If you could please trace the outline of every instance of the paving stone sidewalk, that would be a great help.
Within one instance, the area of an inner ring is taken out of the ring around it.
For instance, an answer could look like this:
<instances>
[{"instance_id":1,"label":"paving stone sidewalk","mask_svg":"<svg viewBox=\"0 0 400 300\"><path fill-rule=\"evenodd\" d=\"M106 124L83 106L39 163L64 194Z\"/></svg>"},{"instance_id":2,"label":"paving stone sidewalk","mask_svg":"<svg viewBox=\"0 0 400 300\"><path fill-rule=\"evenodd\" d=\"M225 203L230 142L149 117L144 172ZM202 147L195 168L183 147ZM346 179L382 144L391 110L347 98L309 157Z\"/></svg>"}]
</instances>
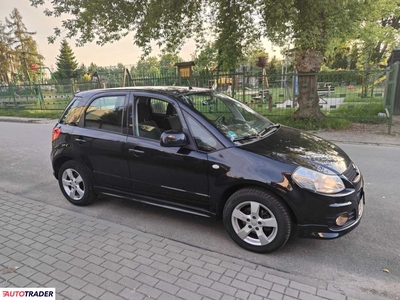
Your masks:
<instances>
[{"instance_id":1,"label":"paving stone sidewalk","mask_svg":"<svg viewBox=\"0 0 400 300\"><path fill-rule=\"evenodd\" d=\"M379 297L340 287L341 293L330 284L321 282L309 285L303 277L284 273L242 260L200 249L142 232L120 225L48 205L0 191L0 287L56 287L57 300L66 299L74 300L155 299L163 300L172 299L199 300L213 299L218 300L240 299L259 300L263 299L278 300L315 300L386 299Z\"/></svg>"}]
</instances>

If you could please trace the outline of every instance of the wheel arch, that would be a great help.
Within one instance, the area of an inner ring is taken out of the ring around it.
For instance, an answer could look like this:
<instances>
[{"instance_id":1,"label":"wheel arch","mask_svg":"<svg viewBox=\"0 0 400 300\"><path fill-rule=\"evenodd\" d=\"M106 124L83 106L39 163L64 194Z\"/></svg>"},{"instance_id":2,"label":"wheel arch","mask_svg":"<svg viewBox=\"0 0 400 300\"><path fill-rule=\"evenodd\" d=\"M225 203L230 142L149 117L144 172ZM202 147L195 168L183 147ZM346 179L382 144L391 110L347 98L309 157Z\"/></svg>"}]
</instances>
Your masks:
<instances>
[{"instance_id":1,"label":"wheel arch","mask_svg":"<svg viewBox=\"0 0 400 300\"><path fill-rule=\"evenodd\" d=\"M59 171L62 165L66 162L70 160L73 160L73 158L68 156L59 156L53 161L53 165L54 175L57 180L58 180L58 177Z\"/></svg>"},{"instance_id":2,"label":"wheel arch","mask_svg":"<svg viewBox=\"0 0 400 300\"><path fill-rule=\"evenodd\" d=\"M90 171L92 170L83 162L75 157L74 157L67 155L61 155L63 156L58 156L58 157L54 159L53 164L54 175L57 180L58 180L58 174L61 167L65 162L72 160L74 160L78 162L84 166Z\"/></svg>"},{"instance_id":3,"label":"wheel arch","mask_svg":"<svg viewBox=\"0 0 400 300\"><path fill-rule=\"evenodd\" d=\"M275 196L285 207L288 211L290 216L293 223L297 224L297 219L295 214L293 210L285 198L275 191L269 186L264 184L251 182L253 183L243 183L232 186L225 190L221 197L220 197L218 202L216 206L216 215L217 219L221 219L223 214L224 207L229 198L236 192L242 189L247 188L251 188L265 191Z\"/></svg>"}]
</instances>

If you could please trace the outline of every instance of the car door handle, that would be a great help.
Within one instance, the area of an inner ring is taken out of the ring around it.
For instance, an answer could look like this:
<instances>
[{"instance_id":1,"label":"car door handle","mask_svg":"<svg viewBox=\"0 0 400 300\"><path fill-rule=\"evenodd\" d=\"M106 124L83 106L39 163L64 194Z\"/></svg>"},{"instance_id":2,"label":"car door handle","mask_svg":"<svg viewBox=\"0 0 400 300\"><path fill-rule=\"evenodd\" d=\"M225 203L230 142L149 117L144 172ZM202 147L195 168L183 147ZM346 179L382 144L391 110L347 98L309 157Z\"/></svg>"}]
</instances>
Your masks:
<instances>
[{"instance_id":1,"label":"car door handle","mask_svg":"<svg viewBox=\"0 0 400 300\"><path fill-rule=\"evenodd\" d=\"M81 138L77 138L74 140L80 144L86 143L86 140L85 140Z\"/></svg>"},{"instance_id":2,"label":"car door handle","mask_svg":"<svg viewBox=\"0 0 400 300\"><path fill-rule=\"evenodd\" d=\"M144 154L145 152L145 151L138 149L134 148L130 148L129 151L129 152L133 152L135 154Z\"/></svg>"}]
</instances>

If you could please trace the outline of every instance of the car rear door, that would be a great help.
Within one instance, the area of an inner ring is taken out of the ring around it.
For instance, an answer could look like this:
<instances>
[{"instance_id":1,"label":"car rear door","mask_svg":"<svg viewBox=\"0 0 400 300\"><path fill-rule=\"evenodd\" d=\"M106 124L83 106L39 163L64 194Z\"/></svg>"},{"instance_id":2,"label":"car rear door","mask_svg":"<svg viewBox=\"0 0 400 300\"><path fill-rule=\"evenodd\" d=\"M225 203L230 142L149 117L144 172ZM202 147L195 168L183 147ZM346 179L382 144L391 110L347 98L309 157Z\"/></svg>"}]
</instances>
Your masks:
<instances>
[{"instance_id":1,"label":"car rear door","mask_svg":"<svg viewBox=\"0 0 400 300\"><path fill-rule=\"evenodd\" d=\"M127 192L131 192L131 188L125 150L127 135L126 124L123 124L124 117L129 96L129 92L107 92L98 94L91 99L85 111L83 120L80 121L80 126L75 128L73 132L71 142L73 147L74 155L82 161L92 170L96 186L100 187L107 190L117 190Z\"/></svg>"},{"instance_id":2,"label":"car rear door","mask_svg":"<svg viewBox=\"0 0 400 300\"><path fill-rule=\"evenodd\" d=\"M179 111L177 103L164 96L155 96L152 94L136 93L134 99L131 99L131 108L132 112L127 115L132 116L130 128L134 128L127 139L128 162L130 171L130 175L133 192L145 198L148 197L165 204L176 206L208 210L209 205L208 184L208 171L207 154L200 152L195 149L188 147L160 147L159 134L147 134L138 129L139 124L138 119L138 115L142 115L138 110L146 104L150 106L152 100L156 101L157 105L173 105L176 110ZM153 122L146 125L146 130L153 132L162 132L165 130L161 124L158 125ZM180 112L177 114L180 119L181 131L189 132ZM148 102L142 102L144 98Z\"/></svg>"}]
</instances>

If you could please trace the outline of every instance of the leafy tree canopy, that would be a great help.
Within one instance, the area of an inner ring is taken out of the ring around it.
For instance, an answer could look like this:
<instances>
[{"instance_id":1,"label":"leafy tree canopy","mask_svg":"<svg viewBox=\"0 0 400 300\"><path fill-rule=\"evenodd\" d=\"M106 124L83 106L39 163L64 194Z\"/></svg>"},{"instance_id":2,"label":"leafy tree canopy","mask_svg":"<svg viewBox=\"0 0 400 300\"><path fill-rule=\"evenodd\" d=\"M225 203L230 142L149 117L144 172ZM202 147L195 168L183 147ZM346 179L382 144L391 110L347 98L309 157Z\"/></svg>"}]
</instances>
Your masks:
<instances>
[{"instance_id":1,"label":"leafy tree canopy","mask_svg":"<svg viewBox=\"0 0 400 300\"><path fill-rule=\"evenodd\" d=\"M316 77L308 76L306 82L301 82L305 77L300 74L320 71L324 55L333 39L341 39L345 40L362 38L360 30L382 26L382 15L393 16L388 22L393 22L398 6L398 0L382 0L378 1L362 0L288 0L284 1L266 0L156 0L130 1L126 0L114 1L94 0L90 1L70 0L50 1L52 9L46 9L45 14L58 17L65 14L74 16L62 21L63 29L57 28L54 35L48 39L51 43L63 31L68 38L77 37L77 42L81 45L94 41L100 45L118 40L132 32L134 33L134 43L143 49L145 54L151 53L150 41L156 41L158 46L174 53L187 39L194 38L199 45L204 44L205 37L213 39L218 50L218 61L232 68L236 68L243 57L248 45L264 36L281 45L290 43L295 50L295 65L299 75L299 84L302 88L298 96L299 110L295 113L300 116L323 116L319 110L316 86ZM45 0L30 0L33 6L44 4Z\"/></svg>"},{"instance_id":2,"label":"leafy tree canopy","mask_svg":"<svg viewBox=\"0 0 400 300\"><path fill-rule=\"evenodd\" d=\"M208 74L214 70L218 67L218 50L214 44L210 42L208 42L203 45L200 50L195 52L191 54L192 59L195 63L194 69L195 73L203 73Z\"/></svg>"},{"instance_id":3,"label":"leafy tree canopy","mask_svg":"<svg viewBox=\"0 0 400 300\"><path fill-rule=\"evenodd\" d=\"M145 76L149 75L154 76L160 76L161 72L160 71L160 65L158 60L156 56L151 56L149 57L143 58L137 62L136 66L131 69L132 76Z\"/></svg>"},{"instance_id":4,"label":"leafy tree canopy","mask_svg":"<svg viewBox=\"0 0 400 300\"><path fill-rule=\"evenodd\" d=\"M159 64L160 70L162 75L167 76L175 76L176 74L176 70L177 68L173 65L178 62L183 61L183 60L179 55L170 53L164 53L159 56Z\"/></svg>"}]
</instances>

